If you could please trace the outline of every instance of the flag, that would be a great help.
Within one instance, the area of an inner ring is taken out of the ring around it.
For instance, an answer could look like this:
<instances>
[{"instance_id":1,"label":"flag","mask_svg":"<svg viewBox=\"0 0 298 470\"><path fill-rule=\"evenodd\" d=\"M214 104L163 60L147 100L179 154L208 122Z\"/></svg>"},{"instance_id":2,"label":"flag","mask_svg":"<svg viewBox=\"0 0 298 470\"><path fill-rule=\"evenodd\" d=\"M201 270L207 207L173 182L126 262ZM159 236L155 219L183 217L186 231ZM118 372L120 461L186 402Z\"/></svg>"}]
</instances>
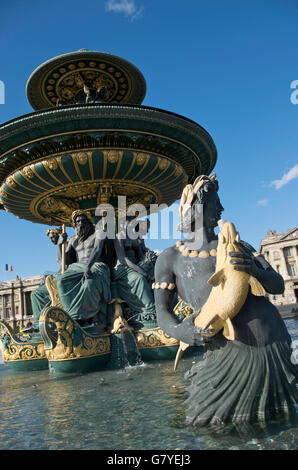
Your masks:
<instances>
[{"instance_id":1,"label":"flag","mask_svg":"<svg viewBox=\"0 0 298 470\"><path fill-rule=\"evenodd\" d=\"M5 270L8 271L13 271L13 267L10 265L6 264L5 266Z\"/></svg>"}]
</instances>

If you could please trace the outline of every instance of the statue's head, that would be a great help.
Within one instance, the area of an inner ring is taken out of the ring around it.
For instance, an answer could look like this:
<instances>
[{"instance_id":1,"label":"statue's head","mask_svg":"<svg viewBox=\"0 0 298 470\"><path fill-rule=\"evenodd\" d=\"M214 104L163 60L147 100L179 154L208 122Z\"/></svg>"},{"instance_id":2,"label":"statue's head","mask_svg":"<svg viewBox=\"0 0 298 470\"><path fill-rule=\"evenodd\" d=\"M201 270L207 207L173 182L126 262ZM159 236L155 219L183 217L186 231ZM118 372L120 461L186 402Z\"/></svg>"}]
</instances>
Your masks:
<instances>
[{"instance_id":1,"label":"statue's head","mask_svg":"<svg viewBox=\"0 0 298 470\"><path fill-rule=\"evenodd\" d=\"M62 234L62 229L57 228L55 229L48 229L46 232L46 234L54 245L57 245L60 234Z\"/></svg>"},{"instance_id":2,"label":"statue's head","mask_svg":"<svg viewBox=\"0 0 298 470\"><path fill-rule=\"evenodd\" d=\"M88 211L81 210L77 210L72 213L72 224L79 238L85 238L95 231L91 215Z\"/></svg>"},{"instance_id":3,"label":"statue's head","mask_svg":"<svg viewBox=\"0 0 298 470\"><path fill-rule=\"evenodd\" d=\"M194 231L197 221L203 217L203 227L212 228L216 227L219 220L224 209L220 202L218 194L219 185L215 173L209 177L205 175L198 176L193 185L190 184L185 187L181 197L180 208L180 214L182 221L178 228L181 232L189 232Z\"/></svg>"}]
</instances>

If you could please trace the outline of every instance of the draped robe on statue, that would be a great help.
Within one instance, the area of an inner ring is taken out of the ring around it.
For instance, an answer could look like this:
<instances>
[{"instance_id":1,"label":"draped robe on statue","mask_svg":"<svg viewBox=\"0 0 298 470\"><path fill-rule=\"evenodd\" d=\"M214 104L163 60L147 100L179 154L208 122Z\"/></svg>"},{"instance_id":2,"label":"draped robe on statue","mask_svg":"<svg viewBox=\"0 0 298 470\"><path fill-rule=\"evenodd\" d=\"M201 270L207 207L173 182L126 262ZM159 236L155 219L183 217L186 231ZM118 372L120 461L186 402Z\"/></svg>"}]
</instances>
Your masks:
<instances>
[{"instance_id":1,"label":"draped robe on statue","mask_svg":"<svg viewBox=\"0 0 298 470\"><path fill-rule=\"evenodd\" d=\"M94 246L96 236L94 231L87 239L83 240L76 236L69 239L67 247L68 263L69 265L64 274L56 274L53 279L57 281L58 292L64 309L68 313L76 320L86 320L93 317L100 312L106 315L107 311L107 303L111 300L110 285L110 271L108 266L102 262L94 262L91 268L92 277L88 278L83 281L83 276L86 269L89 258ZM44 283L31 293L31 297L34 319L34 328L38 328L39 317L43 309L51 304L50 296Z\"/></svg>"}]
</instances>

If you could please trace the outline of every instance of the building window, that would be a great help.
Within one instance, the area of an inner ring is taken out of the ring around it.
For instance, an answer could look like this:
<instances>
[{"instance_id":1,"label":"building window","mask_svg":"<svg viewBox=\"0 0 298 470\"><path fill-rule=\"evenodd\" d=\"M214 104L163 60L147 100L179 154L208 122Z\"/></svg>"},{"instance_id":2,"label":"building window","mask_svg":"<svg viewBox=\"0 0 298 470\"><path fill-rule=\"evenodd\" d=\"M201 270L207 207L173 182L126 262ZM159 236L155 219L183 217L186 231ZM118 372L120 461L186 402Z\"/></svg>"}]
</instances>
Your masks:
<instances>
[{"instance_id":1,"label":"building window","mask_svg":"<svg viewBox=\"0 0 298 470\"><path fill-rule=\"evenodd\" d=\"M28 316L32 316L33 314L31 300L31 292L26 291L25 294L26 310L27 317Z\"/></svg>"},{"instance_id":2,"label":"building window","mask_svg":"<svg viewBox=\"0 0 298 470\"><path fill-rule=\"evenodd\" d=\"M284 254L286 257L290 257L291 255L291 249L290 247L286 247L285 249L284 247Z\"/></svg>"},{"instance_id":3,"label":"building window","mask_svg":"<svg viewBox=\"0 0 298 470\"><path fill-rule=\"evenodd\" d=\"M288 272L289 276L295 276L296 274L296 272L294 264L288 264Z\"/></svg>"},{"instance_id":4,"label":"building window","mask_svg":"<svg viewBox=\"0 0 298 470\"><path fill-rule=\"evenodd\" d=\"M276 265L276 270L279 274L280 272L280 266L278 265Z\"/></svg>"}]
</instances>

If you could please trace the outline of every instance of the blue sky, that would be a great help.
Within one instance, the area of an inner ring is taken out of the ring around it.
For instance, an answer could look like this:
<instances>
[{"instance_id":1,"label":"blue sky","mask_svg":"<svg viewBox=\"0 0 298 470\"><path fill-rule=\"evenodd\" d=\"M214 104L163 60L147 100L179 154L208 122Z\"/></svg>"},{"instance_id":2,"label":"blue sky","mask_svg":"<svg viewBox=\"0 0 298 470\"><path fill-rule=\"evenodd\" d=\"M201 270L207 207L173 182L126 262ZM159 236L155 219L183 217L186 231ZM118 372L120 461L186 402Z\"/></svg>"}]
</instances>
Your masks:
<instances>
[{"instance_id":1,"label":"blue sky","mask_svg":"<svg viewBox=\"0 0 298 470\"><path fill-rule=\"evenodd\" d=\"M76 0L2 0L0 4L1 27L0 31L1 57L0 80L5 83L5 104L0 104L0 119L1 123L32 111L25 94L26 81L33 70L43 62L55 56L83 48L116 54L135 64L144 75L147 83L147 94L142 104L161 108L186 116L203 126L212 135L218 151L218 161L215 169L220 185L220 197L225 210L223 217L234 222L242 238L257 247L269 228L282 232L297 225L298 139L298 104L291 103L291 83L298 79L298 4L296 0L184 0L88 0L84 2ZM0 211L0 280L12 279L17 275L28 276L57 270L55 249L44 234L47 227L17 219L11 214ZM152 249L163 249L174 242L153 240L147 243ZM11 274L4 271L5 263L12 265L14 270Z\"/></svg>"}]
</instances>

